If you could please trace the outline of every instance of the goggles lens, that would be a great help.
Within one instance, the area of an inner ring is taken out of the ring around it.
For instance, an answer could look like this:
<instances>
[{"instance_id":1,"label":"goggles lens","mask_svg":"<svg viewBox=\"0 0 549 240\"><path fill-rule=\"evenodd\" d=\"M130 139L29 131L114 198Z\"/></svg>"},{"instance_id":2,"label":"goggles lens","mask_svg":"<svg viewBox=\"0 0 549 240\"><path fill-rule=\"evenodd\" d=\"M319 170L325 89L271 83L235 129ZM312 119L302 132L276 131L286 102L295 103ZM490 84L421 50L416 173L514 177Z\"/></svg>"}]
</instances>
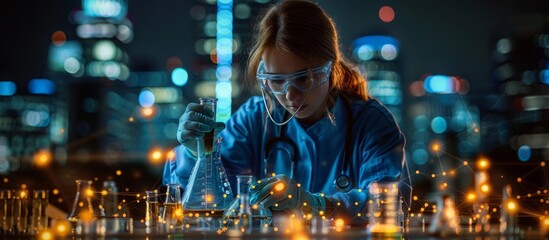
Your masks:
<instances>
[{"instance_id":1,"label":"goggles lens","mask_svg":"<svg viewBox=\"0 0 549 240\"><path fill-rule=\"evenodd\" d=\"M264 63L262 60L259 65L256 77L261 87L271 93L279 95L286 94L289 86L291 86L300 91L307 91L318 87L328 81L331 68L331 60L323 66L290 74L267 74Z\"/></svg>"}]
</instances>

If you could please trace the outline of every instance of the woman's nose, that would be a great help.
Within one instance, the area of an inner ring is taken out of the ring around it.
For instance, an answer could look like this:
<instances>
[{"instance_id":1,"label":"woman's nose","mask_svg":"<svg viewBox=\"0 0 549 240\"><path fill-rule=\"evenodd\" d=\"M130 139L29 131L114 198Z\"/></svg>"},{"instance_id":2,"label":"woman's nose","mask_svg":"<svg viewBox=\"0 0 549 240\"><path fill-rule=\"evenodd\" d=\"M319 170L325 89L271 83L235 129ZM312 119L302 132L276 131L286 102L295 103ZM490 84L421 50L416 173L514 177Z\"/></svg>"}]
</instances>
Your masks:
<instances>
[{"instance_id":1,"label":"woman's nose","mask_svg":"<svg viewBox=\"0 0 549 240\"><path fill-rule=\"evenodd\" d=\"M288 100L293 102L296 101L301 100L302 96L303 96L303 92L295 88L294 86L290 85L289 85L287 89L286 98Z\"/></svg>"}]
</instances>

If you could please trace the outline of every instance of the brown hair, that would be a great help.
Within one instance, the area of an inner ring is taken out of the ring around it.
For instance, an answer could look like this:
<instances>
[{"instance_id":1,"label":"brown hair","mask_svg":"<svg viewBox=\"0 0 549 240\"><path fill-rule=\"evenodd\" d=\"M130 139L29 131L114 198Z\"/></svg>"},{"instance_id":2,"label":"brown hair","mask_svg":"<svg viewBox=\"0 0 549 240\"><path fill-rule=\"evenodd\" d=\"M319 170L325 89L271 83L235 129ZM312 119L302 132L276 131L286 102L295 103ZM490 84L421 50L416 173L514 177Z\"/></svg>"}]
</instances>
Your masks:
<instances>
[{"instance_id":1,"label":"brown hair","mask_svg":"<svg viewBox=\"0 0 549 240\"><path fill-rule=\"evenodd\" d=\"M330 81L329 105L332 105L339 94L349 98L367 100L366 79L342 55L339 48L338 36L335 24L322 8L316 4L305 0L285 0L270 8L256 28L255 42L249 55L247 71L248 80L255 82L255 77L258 65L264 52L268 49L277 49L284 53L292 54L308 62L310 68L322 65L328 61L332 61Z\"/></svg>"}]
</instances>

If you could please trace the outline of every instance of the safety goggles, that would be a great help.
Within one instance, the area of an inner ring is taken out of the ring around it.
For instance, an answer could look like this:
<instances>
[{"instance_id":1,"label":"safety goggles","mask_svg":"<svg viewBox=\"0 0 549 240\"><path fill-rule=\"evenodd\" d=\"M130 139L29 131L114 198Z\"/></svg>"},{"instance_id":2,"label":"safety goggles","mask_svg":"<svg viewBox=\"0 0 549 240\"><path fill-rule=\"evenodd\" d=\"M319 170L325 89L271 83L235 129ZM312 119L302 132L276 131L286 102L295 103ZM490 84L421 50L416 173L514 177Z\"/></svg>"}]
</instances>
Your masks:
<instances>
[{"instance_id":1,"label":"safety goggles","mask_svg":"<svg viewBox=\"0 0 549 240\"><path fill-rule=\"evenodd\" d=\"M272 74L266 73L264 62L262 60L258 67L256 78L262 88L271 93L278 95L286 94L290 85L296 89L303 92L316 88L328 81L331 68L331 61L328 62L323 66L311 69L288 74Z\"/></svg>"}]
</instances>

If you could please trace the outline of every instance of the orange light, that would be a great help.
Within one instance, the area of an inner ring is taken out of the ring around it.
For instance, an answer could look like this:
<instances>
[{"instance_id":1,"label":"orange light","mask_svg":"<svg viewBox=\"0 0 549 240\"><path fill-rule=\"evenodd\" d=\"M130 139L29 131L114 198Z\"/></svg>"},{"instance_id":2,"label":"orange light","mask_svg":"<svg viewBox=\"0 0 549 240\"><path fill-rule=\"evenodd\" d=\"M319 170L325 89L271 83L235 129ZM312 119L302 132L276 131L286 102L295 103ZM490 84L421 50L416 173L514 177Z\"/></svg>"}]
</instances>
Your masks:
<instances>
[{"instance_id":1,"label":"orange light","mask_svg":"<svg viewBox=\"0 0 549 240\"><path fill-rule=\"evenodd\" d=\"M467 196L467 200L470 201L474 201L476 199L476 195L473 193L469 193Z\"/></svg>"},{"instance_id":2,"label":"orange light","mask_svg":"<svg viewBox=\"0 0 549 240\"><path fill-rule=\"evenodd\" d=\"M121 170L117 170L116 173L117 176L121 176L122 175L122 171Z\"/></svg>"},{"instance_id":3,"label":"orange light","mask_svg":"<svg viewBox=\"0 0 549 240\"><path fill-rule=\"evenodd\" d=\"M211 195L205 195L205 200L208 204L209 203L213 202L213 196Z\"/></svg>"},{"instance_id":4,"label":"orange light","mask_svg":"<svg viewBox=\"0 0 549 240\"><path fill-rule=\"evenodd\" d=\"M141 109L141 113L144 118L150 118L154 116L155 112L155 111L154 107L144 107L142 108Z\"/></svg>"},{"instance_id":5,"label":"orange light","mask_svg":"<svg viewBox=\"0 0 549 240\"><path fill-rule=\"evenodd\" d=\"M434 144L433 143L432 148L434 151L439 151L440 149L440 145L438 144Z\"/></svg>"},{"instance_id":6,"label":"orange light","mask_svg":"<svg viewBox=\"0 0 549 240\"><path fill-rule=\"evenodd\" d=\"M490 163L488 159L484 158L480 158L477 163L477 167L480 169L488 169L490 165Z\"/></svg>"},{"instance_id":7,"label":"orange light","mask_svg":"<svg viewBox=\"0 0 549 240\"><path fill-rule=\"evenodd\" d=\"M392 7L388 6L385 6L381 7L378 14L379 14L379 18L384 22L391 22L393 21L395 17L395 13Z\"/></svg>"},{"instance_id":8,"label":"orange light","mask_svg":"<svg viewBox=\"0 0 549 240\"><path fill-rule=\"evenodd\" d=\"M152 164L156 164L154 165L161 163L162 161L163 154L163 150L157 148L152 150L151 149L150 156L150 161L148 161Z\"/></svg>"},{"instance_id":9,"label":"orange light","mask_svg":"<svg viewBox=\"0 0 549 240\"><path fill-rule=\"evenodd\" d=\"M93 194L93 190L88 188L85 192L87 196L92 197L94 193Z\"/></svg>"},{"instance_id":10,"label":"orange light","mask_svg":"<svg viewBox=\"0 0 549 240\"><path fill-rule=\"evenodd\" d=\"M509 200L506 205L508 211L511 212L515 212L518 208L517 203L515 201L511 200Z\"/></svg>"},{"instance_id":11,"label":"orange light","mask_svg":"<svg viewBox=\"0 0 549 240\"><path fill-rule=\"evenodd\" d=\"M274 188L275 190L275 191L279 192L284 190L286 186L285 185L283 182L280 182L276 184Z\"/></svg>"},{"instance_id":12,"label":"orange light","mask_svg":"<svg viewBox=\"0 0 549 240\"><path fill-rule=\"evenodd\" d=\"M44 150L39 150L34 156L34 163L35 163L37 167L45 167L49 165L51 161L52 157L52 155L50 151L46 149L42 149Z\"/></svg>"},{"instance_id":13,"label":"orange light","mask_svg":"<svg viewBox=\"0 0 549 240\"><path fill-rule=\"evenodd\" d=\"M344 228L345 223L343 219L339 218L338 217L335 221L335 228L336 232L342 232Z\"/></svg>"},{"instance_id":14,"label":"orange light","mask_svg":"<svg viewBox=\"0 0 549 240\"><path fill-rule=\"evenodd\" d=\"M175 152L171 150L167 152L166 155L167 159L170 161L175 159Z\"/></svg>"},{"instance_id":15,"label":"orange light","mask_svg":"<svg viewBox=\"0 0 549 240\"><path fill-rule=\"evenodd\" d=\"M482 191L480 192L487 193L490 191L490 186L487 184L482 184L480 190Z\"/></svg>"}]
</instances>

